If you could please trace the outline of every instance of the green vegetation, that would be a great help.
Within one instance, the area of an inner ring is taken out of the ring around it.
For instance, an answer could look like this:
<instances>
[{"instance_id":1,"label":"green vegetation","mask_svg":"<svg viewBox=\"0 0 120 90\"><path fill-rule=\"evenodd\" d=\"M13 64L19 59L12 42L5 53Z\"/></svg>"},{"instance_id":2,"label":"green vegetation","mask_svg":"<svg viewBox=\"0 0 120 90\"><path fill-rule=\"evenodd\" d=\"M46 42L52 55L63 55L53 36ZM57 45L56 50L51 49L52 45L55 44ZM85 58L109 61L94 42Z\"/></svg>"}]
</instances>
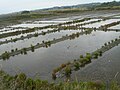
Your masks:
<instances>
[{"instance_id":1,"label":"green vegetation","mask_svg":"<svg viewBox=\"0 0 120 90\"><path fill-rule=\"evenodd\" d=\"M34 50L35 50L33 45L31 45L31 51L34 52Z\"/></svg>"},{"instance_id":2,"label":"green vegetation","mask_svg":"<svg viewBox=\"0 0 120 90\"><path fill-rule=\"evenodd\" d=\"M27 54L27 52L26 48L24 48L22 49L24 54Z\"/></svg>"},{"instance_id":3,"label":"green vegetation","mask_svg":"<svg viewBox=\"0 0 120 90\"><path fill-rule=\"evenodd\" d=\"M34 36L37 37L38 37L38 33L35 33Z\"/></svg>"},{"instance_id":4,"label":"green vegetation","mask_svg":"<svg viewBox=\"0 0 120 90\"><path fill-rule=\"evenodd\" d=\"M99 10L105 10L112 9L110 10L120 9L120 1L114 1L110 2L106 2L99 5L95 7L94 8L94 9Z\"/></svg>"},{"instance_id":5,"label":"green vegetation","mask_svg":"<svg viewBox=\"0 0 120 90\"><path fill-rule=\"evenodd\" d=\"M79 70L80 68L80 63L76 62L74 64L75 70Z\"/></svg>"},{"instance_id":6,"label":"green vegetation","mask_svg":"<svg viewBox=\"0 0 120 90\"><path fill-rule=\"evenodd\" d=\"M7 74L3 71L0 71L0 89L3 90L108 90L106 89L113 90L120 90L120 86L115 82L111 82L110 87L108 88L105 83L104 83L100 81L95 81L91 82L93 81L87 82L80 82L76 80L77 81L71 82L63 82L55 84L56 83L49 83L46 81L41 80L37 78L33 79L29 78L23 73L17 74L19 75L11 76ZM67 66L67 70L66 73L70 73L70 68L69 70Z\"/></svg>"},{"instance_id":7,"label":"green vegetation","mask_svg":"<svg viewBox=\"0 0 120 90\"><path fill-rule=\"evenodd\" d=\"M64 70L65 71L65 75L66 77L70 77L71 73L71 71L72 71L70 66L68 65L67 65Z\"/></svg>"},{"instance_id":8,"label":"green vegetation","mask_svg":"<svg viewBox=\"0 0 120 90\"><path fill-rule=\"evenodd\" d=\"M1 56L3 60L9 59L10 57L10 56L9 52L5 51L6 52L1 55Z\"/></svg>"}]
</instances>

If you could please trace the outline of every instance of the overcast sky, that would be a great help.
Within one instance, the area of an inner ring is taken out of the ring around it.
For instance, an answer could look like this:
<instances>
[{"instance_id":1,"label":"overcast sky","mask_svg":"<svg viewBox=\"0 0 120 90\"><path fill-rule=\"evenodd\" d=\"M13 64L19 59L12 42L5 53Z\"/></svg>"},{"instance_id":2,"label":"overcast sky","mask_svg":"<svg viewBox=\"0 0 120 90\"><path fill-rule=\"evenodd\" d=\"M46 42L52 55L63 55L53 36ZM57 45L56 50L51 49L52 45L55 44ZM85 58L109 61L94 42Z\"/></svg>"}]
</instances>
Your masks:
<instances>
[{"instance_id":1,"label":"overcast sky","mask_svg":"<svg viewBox=\"0 0 120 90\"><path fill-rule=\"evenodd\" d=\"M72 5L81 4L88 3L97 2L101 2L114 1L112 0L0 0L0 14L2 14L14 12L24 10L33 10L38 9L51 7L58 6Z\"/></svg>"}]
</instances>

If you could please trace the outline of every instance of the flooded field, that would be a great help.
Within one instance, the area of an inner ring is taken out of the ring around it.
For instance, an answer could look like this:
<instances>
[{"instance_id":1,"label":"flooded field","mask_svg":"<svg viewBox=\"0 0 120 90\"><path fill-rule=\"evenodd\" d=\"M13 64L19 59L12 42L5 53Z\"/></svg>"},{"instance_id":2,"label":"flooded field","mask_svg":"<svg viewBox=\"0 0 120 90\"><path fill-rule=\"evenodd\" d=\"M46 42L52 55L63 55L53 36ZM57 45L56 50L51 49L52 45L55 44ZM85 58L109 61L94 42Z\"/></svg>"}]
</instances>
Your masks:
<instances>
[{"instance_id":1,"label":"flooded field","mask_svg":"<svg viewBox=\"0 0 120 90\"><path fill-rule=\"evenodd\" d=\"M109 28L110 29L120 29L120 24Z\"/></svg>"},{"instance_id":2,"label":"flooded field","mask_svg":"<svg viewBox=\"0 0 120 90\"><path fill-rule=\"evenodd\" d=\"M78 80L84 81L97 80L101 80L109 83L114 80L118 81L119 85L120 83L120 74L119 76L120 66L119 68L120 59L119 61L120 55L117 53L120 53L120 45L116 47L107 52L100 58L96 61L95 59L92 63L92 64L89 65L77 72L74 72L73 74L73 78L76 78L77 76Z\"/></svg>"},{"instance_id":3,"label":"flooded field","mask_svg":"<svg viewBox=\"0 0 120 90\"><path fill-rule=\"evenodd\" d=\"M120 19L108 19L110 20L103 21L89 25L85 25L84 27L89 27L90 28L94 27L98 28L103 25L108 24L113 22L120 21Z\"/></svg>"},{"instance_id":4,"label":"flooded field","mask_svg":"<svg viewBox=\"0 0 120 90\"><path fill-rule=\"evenodd\" d=\"M9 28L5 28L0 30L0 35L5 34L14 33L13 36L4 37L4 36L0 38L0 42L6 42L0 44L0 52L1 58L5 51L10 52L11 57L7 60L0 59L0 65L2 69L12 75L14 75L18 73L23 72L29 76L30 77L39 77L44 80L52 81L52 77L51 74L54 68L55 68L64 63L66 63L75 59L79 59L80 55L84 55L87 53L91 53L100 48L106 43L110 42L110 41L120 37L120 32L112 31L96 30L90 29L93 28L98 28L101 26L115 22L120 21L120 19L115 19L111 18L104 20L103 19L103 18L98 17L97 19L93 17L92 16L90 20L81 20L80 16L76 16L78 17L66 18L61 18L55 19L48 21L31 21L25 22L22 24L14 25ZM119 48L120 46L116 47L115 47L107 52L104 53L102 57L98 58L97 62L95 60L90 64L82 69L75 71L72 75L73 79L76 76L83 79L79 79L82 80L86 80L86 81L91 79L95 80L100 79L106 75L107 75L108 79L111 79L118 72L119 68L119 63L118 59L120 58L118 54L119 54ZM32 44L33 45L35 49L32 53L29 49L25 55L21 54L16 55L16 53L17 53L24 48L29 48ZM70 25L76 26L78 24L86 24L81 27L88 28L86 29L80 28L72 29L70 28L74 28ZM112 26L107 29L119 29L120 25L118 24L119 25ZM46 42L49 41L52 43L49 47L45 47L44 44L47 45L45 42ZM27 30L28 29L25 33L17 33L17 31L23 31ZM38 44L42 45L38 48L37 49L37 44ZM106 14L104 18L111 16ZM117 78L120 80L120 74ZM45 27L46 28L39 29L41 27ZM30 28L32 30L33 29L34 31L29 31ZM13 43L12 39L16 39ZM98 22L95 22L99 20L102 20ZM11 54L13 54L16 56L12 56ZM49 26L47 28L44 26ZM7 40L12 40L8 42ZM39 34L39 33L43 33L44 34ZM69 23L71 24L67 24L67 22ZM37 30L35 30L36 28L37 26ZM29 36L29 38L25 37ZM68 27L69 25L69 28L65 28ZM17 51L12 51L15 50ZM105 73L107 74L102 74ZM102 79L105 80L107 79Z\"/></svg>"}]
</instances>

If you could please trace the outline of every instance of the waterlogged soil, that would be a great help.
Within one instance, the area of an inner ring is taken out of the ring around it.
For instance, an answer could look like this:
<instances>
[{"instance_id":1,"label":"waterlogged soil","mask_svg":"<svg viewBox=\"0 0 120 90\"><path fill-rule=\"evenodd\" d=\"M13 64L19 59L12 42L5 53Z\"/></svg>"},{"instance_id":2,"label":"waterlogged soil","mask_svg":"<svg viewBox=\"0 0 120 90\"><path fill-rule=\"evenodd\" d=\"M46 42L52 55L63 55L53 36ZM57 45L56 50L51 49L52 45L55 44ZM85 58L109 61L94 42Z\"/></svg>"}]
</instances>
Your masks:
<instances>
[{"instance_id":1,"label":"waterlogged soil","mask_svg":"<svg viewBox=\"0 0 120 90\"><path fill-rule=\"evenodd\" d=\"M111 40L119 37L120 33L118 32L111 31L109 32L98 31L94 31L90 34L86 35L82 35L78 38L76 38L72 40L68 40L57 43L48 48L44 48L36 49L35 52L31 52L31 51L26 55L20 55L12 57L9 60L5 61L0 61L1 66L3 70L4 70L10 74L15 75L16 73L23 72L27 74L29 76L34 78L35 76L38 77L39 77L44 80L48 80L50 81L52 80L51 76L52 70L60 65L60 64L65 63L69 61L73 61L74 59L78 59L81 54L85 55L87 51L88 52L90 53L100 48L106 42L111 41Z\"/></svg>"}]
</instances>

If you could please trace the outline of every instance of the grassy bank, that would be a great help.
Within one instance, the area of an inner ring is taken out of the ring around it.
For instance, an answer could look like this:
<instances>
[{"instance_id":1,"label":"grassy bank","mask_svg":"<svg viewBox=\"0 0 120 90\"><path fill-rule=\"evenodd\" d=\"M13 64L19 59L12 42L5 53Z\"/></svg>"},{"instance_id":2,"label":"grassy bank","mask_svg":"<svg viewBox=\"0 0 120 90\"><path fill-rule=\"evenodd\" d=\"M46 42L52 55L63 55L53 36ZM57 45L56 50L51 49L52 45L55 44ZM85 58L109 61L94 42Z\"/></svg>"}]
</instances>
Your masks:
<instances>
[{"instance_id":1,"label":"grassy bank","mask_svg":"<svg viewBox=\"0 0 120 90\"><path fill-rule=\"evenodd\" d=\"M56 84L54 83L48 83L47 81L43 81L39 79L35 78L37 79L32 79L27 77L24 73L21 73L17 75L13 76L11 76L3 71L0 71L0 90L105 90L109 89L110 90L120 90L119 84L118 86L117 83L113 82L109 85L109 87L106 86L106 84L100 81L88 82L78 82L77 80L73 82L60 82Z\"/></svg>"}]
</instances>

